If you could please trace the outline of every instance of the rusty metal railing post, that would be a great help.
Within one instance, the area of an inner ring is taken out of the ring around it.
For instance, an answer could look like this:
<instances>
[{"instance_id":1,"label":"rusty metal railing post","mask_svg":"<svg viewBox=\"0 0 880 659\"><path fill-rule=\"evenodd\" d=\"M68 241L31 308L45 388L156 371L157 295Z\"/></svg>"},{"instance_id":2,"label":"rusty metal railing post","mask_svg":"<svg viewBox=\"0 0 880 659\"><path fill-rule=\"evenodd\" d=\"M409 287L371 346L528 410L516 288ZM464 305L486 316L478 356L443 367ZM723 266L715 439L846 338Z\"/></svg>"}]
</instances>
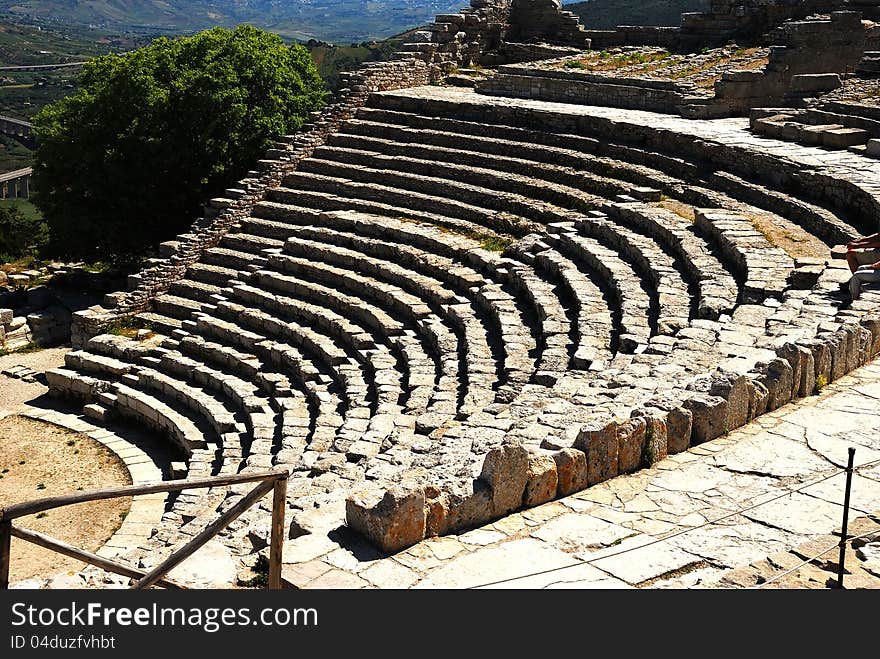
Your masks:
<instances>
[{"instance_id":1,"label":"rusty metal railing post","mask_svg":"<svg viewBox=\"0 0 880 659\"><path fill-rule=\"evenodd\" d=\"M842 589L844 588L845 557L847 540L848 524L848 519L854 462L855 448L851 447L848 450L848 464L846 470L846 478L845 495L843 507L843 516L841 528L840 545L837 581L837 588Z\"/></svg>"},{"instance_id":2,"label":"rusty metal railing post","mask_svg":"<svg viewBox=\"0 0 880 659\"><path fill-rule=\"evenodd\" d=\"M282 567L282 558L284 539L284 527L286 504L288 476L284 475L276 480L274 485L270 547L268 589L273 590L281 589L282 585L281 577Z\"/></svg>"},{"instance_id":3,"label":"rusty metal railing post","mask_svg":"<svg viewBox=\"0 0 880 659\"><path fill-rule=\"evenodd\" d=\"M8 590L11 554L12 520L0 521L0 590Z\"/></svg>"}]
</instances>

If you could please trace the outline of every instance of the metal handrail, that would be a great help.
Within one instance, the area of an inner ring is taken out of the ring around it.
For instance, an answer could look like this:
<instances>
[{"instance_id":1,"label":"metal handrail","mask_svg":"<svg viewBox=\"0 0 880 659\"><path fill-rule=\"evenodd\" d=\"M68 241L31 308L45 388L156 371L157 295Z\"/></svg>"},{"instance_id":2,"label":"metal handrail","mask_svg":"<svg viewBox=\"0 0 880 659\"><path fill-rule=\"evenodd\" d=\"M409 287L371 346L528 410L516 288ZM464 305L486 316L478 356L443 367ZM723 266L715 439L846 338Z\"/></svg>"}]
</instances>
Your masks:
<instances>
[{"instance_id":1,"label":"metal handrail","mask_svg":"<svg viewBox=\"0 0 880 659\"><path fill-rule=\"evenodd\" d=\"M28 501L0 508L0 590L8 589L11 547L11 537L15 537L112 572L138 580L133 587L137 589L158 585L168 588L184 588L179 584L164 578L166 574L190 556L271 491L273 495L268 587L272 590L281 588L281 573L286 496L289 473L285 467L265 472L185 479L80 492ZM253 490L186 544L148 573L96 555L72 546L62 541L28 529L13 527L13 519L61 507L85 502L156 493L225 486L253 482L259 483Z\"/></svg>"}]
</instances>

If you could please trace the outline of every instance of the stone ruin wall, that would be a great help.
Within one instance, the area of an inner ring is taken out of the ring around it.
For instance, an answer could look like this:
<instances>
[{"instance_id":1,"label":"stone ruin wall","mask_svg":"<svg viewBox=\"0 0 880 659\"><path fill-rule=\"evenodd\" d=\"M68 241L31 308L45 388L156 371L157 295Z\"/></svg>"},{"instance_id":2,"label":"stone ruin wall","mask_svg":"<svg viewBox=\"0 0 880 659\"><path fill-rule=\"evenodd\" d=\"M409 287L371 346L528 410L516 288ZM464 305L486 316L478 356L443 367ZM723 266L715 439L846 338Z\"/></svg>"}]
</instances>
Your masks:
<instances>
[{"instance_id":1,"label":"stone ruin wall","mask_svg":"<svg viewBox=\"0 0 880 659\"><path fill-rule=\"evenodd\" d=\"M786 22L774 31L774 41L780 45L771 47L769 63L764 69L757 71L727 71L716 85L716 106L741 113L754 106L781 104L789 91L793 75L835 73L841 74L852 73L866 50L876 49L878 31L875 26L866 27L858 11L831 12L829 19Z\"/></svg>"},{"instance_id":2,"label":"stone ruin wall","mask_svg":"<svg viewBox=\"0 0 880 659\"><path fill-rule=\"evenodd\" d=\"M705 47L718 47L733 39L739 39L745 42L763 42L763 35L786 21L803 19L813 14L821 14L847 9L850 5L844 0L713 0L708 12L683 13L681 27L631 26L618 26L612 30L586 30L585 34L592 42L594 48L601 49L617 46L655 46L677 51L693 51ZM853 6L854 11L862 8Z\"/></svg>"}]
</instances>

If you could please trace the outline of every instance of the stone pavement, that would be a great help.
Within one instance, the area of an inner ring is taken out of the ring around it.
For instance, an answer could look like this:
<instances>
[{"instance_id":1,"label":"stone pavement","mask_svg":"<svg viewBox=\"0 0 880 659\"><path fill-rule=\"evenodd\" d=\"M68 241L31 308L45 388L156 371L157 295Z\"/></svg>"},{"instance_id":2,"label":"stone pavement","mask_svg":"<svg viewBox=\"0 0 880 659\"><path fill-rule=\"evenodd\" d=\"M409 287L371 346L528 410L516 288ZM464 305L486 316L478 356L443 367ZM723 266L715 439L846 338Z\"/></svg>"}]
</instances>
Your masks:
<instances>
[{"instance_id":1,"label":"stone pavement","mask_svg":"<svg viewBox=\"0 0 880 659\"><path fill-rule=\"evenodd\" d=\"M602 483L578 494L524 511L460 535L429 539L391 557L382 557L368 547L354 543L342 549L328 538L316 535L310 544L299 542L295 552L286 553L285 579L296 587L468 588L482 586L522 588L734 587L753 586L767 576L794 567L800 560L833 544L841 521L847 447L855 446L857 471L852 484L851 536L880 526L880 443L880 361L876 361L826 387L821 394L767 414L733 433L667 458L650 469ZM880 587L880 571L877 564L880 532L856 544L846 563L855 572L850 587ZM838 556L835 549L818 562L774 583L774 587L823 587Z\"/></svg>"}]
</instances>

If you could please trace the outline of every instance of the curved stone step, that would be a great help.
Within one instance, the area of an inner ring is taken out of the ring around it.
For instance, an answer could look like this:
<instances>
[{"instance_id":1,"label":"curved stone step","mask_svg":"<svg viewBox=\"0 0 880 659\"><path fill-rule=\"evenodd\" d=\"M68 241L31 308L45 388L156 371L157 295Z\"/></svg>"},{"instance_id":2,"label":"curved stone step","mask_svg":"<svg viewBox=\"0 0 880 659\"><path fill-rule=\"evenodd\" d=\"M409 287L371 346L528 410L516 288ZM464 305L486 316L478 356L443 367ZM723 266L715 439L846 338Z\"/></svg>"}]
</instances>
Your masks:
<instances>
[{"instance_id":1,"label":"curved stone step","mask_svg":"<svg viewBox=\"0 0 880 659\"><path fill-rule=\"evenodd\" d=\"M593 238L614 249L633 265L643 281L649 282L652 296L652 312L657 314L657 332L661 334L673 334L687 326L691 316L691 308L698 305L692 302L688 286L673 259L650 238L609 221L607 217L597 213L568 227L552 227L564 231L576 228L579 233Z\"/></svg>"},{"instance_id":2,"label":"curved stone step","mask_svg":"<svg viewBox=\"0 0 880 659\"><path fill-rule=\"evenodd\" d=\"M427 206L416 210L412 208L403 209L399 204L388 204L368 198L361 198L352 195L340 196L332 192L304 189L293 190L279 187L267 190L264 200L255 204L251 211L252 217L301 224L312 224L320 221L318 217L321 213L346 212L352 211L361 213L378 215L428 223L466 234L492 236L496 235L496 231L483 223L470 221L440 213L443 208Z\"/></svg>"},{"instance_id":3,"label":"curved stone step","mask_svg":"<svg viewBox=\"0 0 880 659\"><path fill-rule=\"evenodd\" d=\"M441 316L444 308L461 303L462 298L471 299L487 318L487 324L495 329L503 341L504 369L501 380L502 386L509 382L521 384L528 380L534 364L529 355L533 343L512 297L473 270L442 256L420 252L414 247L316 228L304 228L286 242L285 251L301 257L278 256L281 268L295 267L298 273L311 272L311 276L329 278L328 284L344 287L356 295L364 295L396 308L398 313L413 315L426 300ZM347 268L370 275L366 278L340 268ZM472 341L465 336L463 347L473 346ZM299 238L305 235L327 242ZM417 323L421 319L422 314L414 316Z\"/></svg>"},{"instance_id":4,"label":"curved stone step","mask_svg":"<svg viewBox=\"0 0 880 659\"><path fill-rule=\"evenodd\" d=\"M405 216L411 211L445 215L502 233L522 234L524 230L521 226L524 222L514 213L487 209L477 205L477 201L483 200L483 193L475 188L467 189L467 196L460 199L455 195L464 190L452 190L452 186L440 186L438 182L414 179L402 179L411 184L409 188L397 187L398 180L393 181L394 185L387 185L381 173L373 173L374 181L354 180L341 176L334 176L298 171L284 178L284 188L274 188L269 196L271 201L288 202L295 204L302 203L303 197L299 194L302 190L328 193L353 198L380 202L386 205L396 206L398 215ZM438 192L446 193L442 197Z\"/></svg>"},{"instance_id":5,"label":"curved stone step","mask_svg":"<svg viewBox=\"0 0 880 659\"><path fill-rule=\"evenodd\" d=\"M169 294L181 298L186 298L196 302L211 303L213 296L221 294L221 287L219 286L189 279L181 279L172 283L169 289Z\"/></svg>"},{"instance_id":6,"label":"curved stone step","mask_svg":"<svg viewBox=\"0 0 880 659\"><path fill-rule=\"evenodd\" d=\"M299 383L306 400L308 419L296 401L285 398L278 401L282 414L281 449L276 457L280 463L298 465L304 451L309 447L320 453L329 449L344 419L339 412L343 407L342 401L332 387L333 378L317 369L312 360L308 358L298 349L285 343L275 341L233 323L201 314L193 331L199 331L199 336L186 337L180 344L185 348L185 341L190 338L196 341L205 337L223 342L224 347L235 346L251 351Z\"/></svg>"},{"instance_id":7,"label":"curved stone step","mask_svg":"<svg viewBox=\"0 0 880 659\"><path fill-rule=\"evenodd\" d=\"M443 200L442 205L451 212L463 212L454 208L457 204L467 205L470 211L480 213L486 225L498 229L496 214L503 214L545 224L568 220L565 211L550 203L527 196L522 192L543 188L529 179L512 175L502 176L500 172L461 167L456 167L435 163L436 169L434 173L410 173L407 165L415 167L414 161L406 162L402 159L380 157L377 165L401 166L401 170L349 165L333 161L323 161L312 158L303 161L304 166L298 173L305 178L309 175L351 181L356 185L378 191L390 190L398 197L403 190L407 196L421 199L422 204L428 196ZM431 171L431 163L423 163L423 172ZM290 176L286 183L293 182Z\"/></svg>"},{"instance_id":8,"label":"curved stone step","mask_svg":"<svg viewBox=\"0 0 880 659\"><path fill-rule=\"evenodd\" d=\"M657 186L672 195L688 181L703 179L710 189L751 204L766 211L778 214L799 225L831 245L845 243L861 231L832 211L809 201L775 191L755 181L746 181L732 172L706 169L682 156L656 152L635 146L599 140L581 135L533 131L522 128L383 110L365 108L358 114L361 118L347 123L341 136L332 138L331 143L356 146L358 141L346 141L348 136L430 145L522 158L584 170L609 181L627 181L635 185ZM706 205L706 200L680 198L687 203Z\"/></svg>"},{"instance_id":9,"label":"curved stone step","mask_svg":"<svg viewBox=\"0 0 880 659\"><path fill-rule=\"evenodd\" d=\"M618 225L627 226L656 238L672 254L699 290L696 314L698 318L717 319L720 314L729 312L735 307L739 294L739 286L730 272L713 254L709 243L695 232L691 221L664 208L641 203L609 203L603 208ZM580 222L575 222L576 226L580 227Z\"/></svg>"},{"instance_id":10,"label":"curved stone step","mask_svg":"<svg viewBox=\"0 0 880 659\"><path fill-rule=\"evenodd\" d=\"M644 289L640 278L629 264L622 260L616 252L606 247L594 239L573 233L567 233L556 235L548 235L545 239L550 247L556 247L576 263L593 273L600 286L611 292L620 305L620 313L617 351L629 353L644 349L653 333L651 328L650 315L652 306L650 294Z\"/></svg>"},{"instance_id":11,"label":"curved stone step","mask_svg":"<svg viewBox=\"0 0 880 659\"><path fill-rule=\"evenodd\" d=\"M724 252L733 262L743 280L742 298L744 302L761 302L767 297L780 297L788 287L788 279L794 269L794 262L785 252L771 244L753 225L749 219L741 215L714 209L699 209L696 213L695 225L718 244L720 250Z\"/></svg>"},{"instance_id":12,"label":"curved stone step","mask_svg":"<svg viewBox=\"0 0 880 659\"><path fill-rule=\"evenodd\" d=\"M236 280L240 272L235 269L218 266L200 262L196 262L188 267L186 275L191 280L220 287L222 288L228 286L230 281Z\"/></svg>"},{"instance_id":13,"label":"curved stone step","mask_svg":"<svg viewBox=\"0 0 880 659\"><path fill-rule=\"evenodd\" d=\"M600 288L569 259L554 250L546 249L534 256L534 265L554 276L567 291L574 304L576 337L575 351L570 360L570 367L577 369L586 369L601 370L612 358L611 346L614 342L613 333L614 315Z\"/></svg>"},{"instance_id":14,"label":"curved stone step","mask_svg":"<svg viewBox=\"0 0 880 659\"><path fill-rule=\"evenodd\" d=\"M322 252L324 261L345 263L349 258L356 258L370 276L358 274L359 268L348 270L318 261L313 262L286 254L274 256L269 260L279 269L309 274L330 284L391 306L399 313L409 313L413 322L423 324L432 312L431 304L438 314L451 327L461 330L458 354L469 355L477 366L491 361L486 329L464 300L427 277L392 264L370 259L363 254L342 248L323 247ZM468 370L468 375L474 374L473 386L491 390L491 382L486 382L484 368ZM288 241L286 249L298 254L305 245L300 239L293 238ZM320 249L319 243L313 243L313 247ZM403 291L398 284L407 287ZM464 356L462 361L470 361Z\"/></svg>"},{"instance_id":15,"label":"curved stone step","mask_svg":"<svg viewBox=\"0 0 880 659\"><path fill-rule=\"evenodd\" d=\"M380 409L394 409L403 395L404 388L403 381L404 375L397 370L397 360L392 356L388 346L378 341L363 327L348 320L334 310L315 304L304 302L301 296L289 297L279 294L300 291L304 285L300 280L268 271L258 271L252 280L258 286L239 285L233 288L233 298L251 305L281 313L301 324L321 328L336 340L345 345L358 361L364 363L369 374L369 385ZM393 324L382 340L402 331L403 327L386 316L384 320Z\"/></svg>"}]
</instances>

